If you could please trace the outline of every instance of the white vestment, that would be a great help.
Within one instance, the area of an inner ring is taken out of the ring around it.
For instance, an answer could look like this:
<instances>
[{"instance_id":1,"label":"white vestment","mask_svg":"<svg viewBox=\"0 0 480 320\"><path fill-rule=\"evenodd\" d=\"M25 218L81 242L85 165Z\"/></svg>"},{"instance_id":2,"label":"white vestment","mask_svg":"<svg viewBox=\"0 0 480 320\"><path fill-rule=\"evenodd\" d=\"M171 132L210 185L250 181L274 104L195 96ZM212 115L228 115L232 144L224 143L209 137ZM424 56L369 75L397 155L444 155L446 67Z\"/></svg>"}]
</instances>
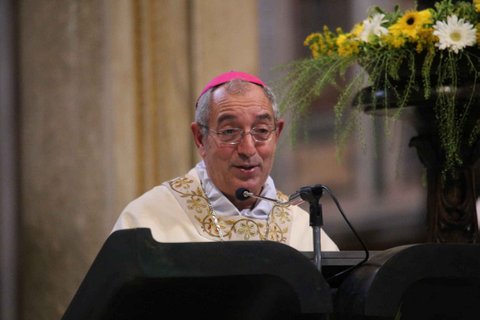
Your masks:
<instances>
[{"instance_id":1,"label":"white vestment","mask_svg":"<svg viewBox=\"0 0 480 320\"><path fill-rule=\"evenodd\" d=\"M155 187L127 205L114 226L113 232L120 229L143 228L150 228L155 240L161 242L192 242L219 241L268 240L275 241L289 245L300 251L313 251L313 239L312 230L309 224L309 214L298 206L284 205L273 205L266 219L262 219L239 215L238 211L229 215L223 214L216 214L215 209L210 203L203 189L196 169L194 167L187 175L173 179ZM321 238L322 251L338 251L338 247L322 229ZM285 195L277 192L277 197L282 200L287 199ZM225 201L229 201L225 196Z\"/></svg>"}]
</instances>

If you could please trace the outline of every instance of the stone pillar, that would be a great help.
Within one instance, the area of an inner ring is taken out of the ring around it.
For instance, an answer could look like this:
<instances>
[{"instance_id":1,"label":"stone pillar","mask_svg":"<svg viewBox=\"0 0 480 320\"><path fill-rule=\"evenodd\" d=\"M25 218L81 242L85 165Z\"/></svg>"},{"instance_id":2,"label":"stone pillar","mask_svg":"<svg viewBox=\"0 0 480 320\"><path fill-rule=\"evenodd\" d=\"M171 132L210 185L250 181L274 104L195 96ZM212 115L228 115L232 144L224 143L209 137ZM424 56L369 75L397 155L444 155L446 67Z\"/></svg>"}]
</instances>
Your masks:
<instances>
[{"instance_id":1,"label":"stone pillar","mask_svg":"<svg viewBox=\"0 0 480 320\"><path fill-rule=\"evenodd\" d=\"M256 0L241 1L209 0L102 0L20 0L19 5L20 49L19 56L21 97L20 122L21 186L20 190L21 234L20 268L21 319L59 319L73 296L121 210L128 202L154 185L188 170L196 160L189 126L193 116L193 105L201 86L215 74L230 69L240 69L249 72L257 72L257 54Z\"/></svg>"},{"instance_id":2,"label":"stone pillar","mask_svg":"<svg viewBox=\"0 0 480 320\"><path fill-rule=\"evenodd\" d=\"M118 162L129 163L129 141L122 141L125 151L125 158L119 159L114 155L116 130L132 131L129 126L121 126L112 115L117 111L121 112L122 105L113 105L108 52L106 9L104 1L48 1L26 0L20 2L20 66L21 108L20 112L21 186L21 254L20 259L21 319L59 319L108 233L116 210L125 199L118 199L116 191L120 188L115 169ZM124 173L134 185L135 173L127 169ZM128 101L129 92L122 92L123 98Z\"/></svg>"}]
</instances>

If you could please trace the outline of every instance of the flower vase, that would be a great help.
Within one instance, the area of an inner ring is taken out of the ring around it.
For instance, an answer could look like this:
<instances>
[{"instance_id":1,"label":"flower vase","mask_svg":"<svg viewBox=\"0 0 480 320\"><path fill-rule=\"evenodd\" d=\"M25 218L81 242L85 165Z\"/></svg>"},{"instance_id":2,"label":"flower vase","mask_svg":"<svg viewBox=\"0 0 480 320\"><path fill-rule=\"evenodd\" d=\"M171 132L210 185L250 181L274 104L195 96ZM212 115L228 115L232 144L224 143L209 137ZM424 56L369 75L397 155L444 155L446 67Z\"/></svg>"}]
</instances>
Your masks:
<instances>
[{"instance_id":1,"label":"flower vase","mask_svg":"<svg viewBox=\"0 0 480 320\"><path fill-rule=\"evenodd\" d=\"M410 122L418 134L410 140L409 146L416 148L420 160L426 169L427 187L427 233L426 238L428 242L447 243L478 243L480 239L476 210L477 194L475 176L476 164L480 156L480 138L472 142L466 136L458 140L459 155L461 161L445 170L446 156L441 141L438 120L435 110L439 96L449 92L455 92L455 102L456 114L461 114L465 105L471 102L467 121L464 126L464 132L469 133L480 119L480 111L478 107L480 103L480 87L465 83L461 83L455 89L445 85L439 89L432 89L432 93L427 100L421 89L413 90L402 110L398 110L399 102L394 98L394 94L388 90L378 90L373 93L371 87L360 90L355 103L366 112L386 116L396 114L400 119ZM397 89L403 85L399 81Z\"/></svg>"}]
</instances>

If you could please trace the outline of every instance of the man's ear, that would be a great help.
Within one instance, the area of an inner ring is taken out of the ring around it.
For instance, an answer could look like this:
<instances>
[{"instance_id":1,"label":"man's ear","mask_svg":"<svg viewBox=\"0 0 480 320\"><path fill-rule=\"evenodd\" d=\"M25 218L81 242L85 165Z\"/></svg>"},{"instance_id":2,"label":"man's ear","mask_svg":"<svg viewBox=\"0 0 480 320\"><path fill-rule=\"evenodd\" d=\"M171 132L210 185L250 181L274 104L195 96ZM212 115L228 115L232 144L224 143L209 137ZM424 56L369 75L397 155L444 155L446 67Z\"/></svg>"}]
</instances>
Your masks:
<instances>
[{"instance_id":1,"label":"man's ear","mask_svg":"<svg viewBox=\"0 0 480 320\"><path fill-rule=\"evenodd\" d=\"M277 130L277 134L276 132L277 139L279 138L282 131L284 127L284 121L283 119L279 119L276 124Z\"/></svg>"},{"instance_id":2,"label":"man's ear","mask_svg":"<svg viewBox=\"0 0 480 320\"><path fill-rule=\"evenodd\" d=\"M202 130L201 126L196 122L192 122L191 124L191 128L195 144L197 147L198 151L199 151L201 156L203 157L203 152L205 147L204 144Z\"/></svg>"}]
</instances>

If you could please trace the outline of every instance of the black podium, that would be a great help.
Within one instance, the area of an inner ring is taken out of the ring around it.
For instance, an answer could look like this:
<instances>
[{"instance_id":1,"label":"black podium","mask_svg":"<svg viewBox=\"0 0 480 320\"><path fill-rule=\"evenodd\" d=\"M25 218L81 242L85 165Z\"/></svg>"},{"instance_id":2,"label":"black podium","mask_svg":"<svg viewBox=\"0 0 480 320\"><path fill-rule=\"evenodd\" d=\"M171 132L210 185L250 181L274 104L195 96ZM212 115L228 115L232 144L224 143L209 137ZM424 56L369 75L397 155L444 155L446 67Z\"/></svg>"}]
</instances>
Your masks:
<instances>
[{"instance_id":1,"label":"black podium","mask_svg":"<svg viewBox=\"0 0 480 320\"><path fill-rule=\"evenodd\" d=\"M236 319L323 319L332 312L332 300L329 286L310 260L305 255L286 245L267 241L193 243L158 243L152 237L149 229L132 229L115 232L108 238L91 267L64 315L63 320L130 319L140 320L182 318L194 315L199 318Z\"/></svg>"},{"instance_id":2,"label":"black podium","mask_svg":"<svg viewBox=\"0 0 480 320\"><path fill-rule=\"evenodd\" d=\"M375 254L363 265L352 272L340 285L334 299L334 312L337 319L397 319L410 320L414 319L431 320L445 319L452 320L475 320L480 319L480 245L468 244L440 244L427 243L397 247Z\"/></svg>"},{"instance_id":3,"label":"black podium","mask_svg":"<svg viewBox=\"0 0 480 320\"><path fill-rule=\"evenodd\" d=\"M201 243L158 243L152 237L149 229L133 229L114 232L106 241L64 315L63 320L142 320L199 317L230 319L323 319L348 320L370 319L435 320L442 319L469 320L480 319L480 245L466 244L420 244L397 247L388 250L372 252L367 262L329 285L311 261L312 253L302 253L288 246L268 241L217 242ZM363 251L322 252L323 273L327 278L362 261Z\"/></svg>"}]
</instances>

